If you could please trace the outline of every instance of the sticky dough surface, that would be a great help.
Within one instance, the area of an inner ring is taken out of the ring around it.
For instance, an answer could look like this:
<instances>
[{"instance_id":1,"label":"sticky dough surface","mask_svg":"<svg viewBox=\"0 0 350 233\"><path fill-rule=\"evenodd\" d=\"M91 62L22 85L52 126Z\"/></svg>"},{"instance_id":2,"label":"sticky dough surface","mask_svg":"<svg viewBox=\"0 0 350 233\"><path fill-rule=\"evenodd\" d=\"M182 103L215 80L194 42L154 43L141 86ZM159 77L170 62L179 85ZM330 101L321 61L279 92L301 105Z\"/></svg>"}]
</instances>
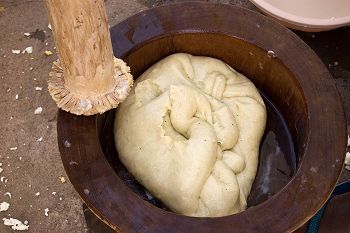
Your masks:
<instances>
[{"instance_id":1,"label":"sticky dough surface","mask_svg":"<svg viewBox=\"0 0 350 233\"><path fill-rule=\"evenodd\" d=\"M258 91L250 80L221 61L213 58L205 57L199 57L181 53L172 55L155 64L140 76L126 101L118 107L116 117L114 129L116 146L121 161L142 185L152 194L174 212L190 216L212 217L229 215L245 210L248 196L257 171L259 144L265 128L266 120L266 111L264 103Z\"/></svg>"}]
</instances>

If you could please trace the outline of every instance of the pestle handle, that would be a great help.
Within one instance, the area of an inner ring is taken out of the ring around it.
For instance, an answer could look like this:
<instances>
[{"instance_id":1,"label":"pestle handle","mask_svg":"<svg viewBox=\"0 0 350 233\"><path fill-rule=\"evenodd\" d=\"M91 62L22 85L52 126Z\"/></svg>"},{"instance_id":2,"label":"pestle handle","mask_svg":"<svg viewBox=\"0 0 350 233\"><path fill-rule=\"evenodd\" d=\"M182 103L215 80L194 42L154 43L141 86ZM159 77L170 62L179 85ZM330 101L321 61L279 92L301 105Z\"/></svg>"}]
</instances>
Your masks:
<instances>
[{"instance_id":1,"label":"pestle handle","mask_svg":"<svg viewBox=\"0 0 350 233\"><path fill-rule=\"evenodd\" d=\"M58 52L59 61L55 63L50 74L49 87L49 92L60 108L76 114L90 115L104 112L117 106L120 102L124 100L129 91L132 84L132 80L129 69L123 61L114 58L104 2L104 0L45 0L49 19L51 23L53 35Z\"/></svg>"}]
</instances>

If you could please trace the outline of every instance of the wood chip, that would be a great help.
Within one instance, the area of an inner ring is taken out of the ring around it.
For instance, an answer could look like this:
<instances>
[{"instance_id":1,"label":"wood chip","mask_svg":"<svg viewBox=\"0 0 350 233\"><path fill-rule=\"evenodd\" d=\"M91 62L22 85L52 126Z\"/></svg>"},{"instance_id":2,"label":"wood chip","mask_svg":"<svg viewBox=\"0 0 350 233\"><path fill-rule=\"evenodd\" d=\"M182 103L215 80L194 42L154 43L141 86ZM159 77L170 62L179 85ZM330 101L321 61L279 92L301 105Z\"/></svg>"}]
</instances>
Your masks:
<instances>
[{"instance_id":1,"label":"wood chip","mask_svg":"<svg viewBox=\"0 0 350 233\"><path fill-rule=\"evenodd\" d=\"M31 46L26 48L22 51L23 54L26 53L30 54L33 53L33 47Z\"/></svg>"},{"instance_id":2,"label":"wood chip","mask_svg":"<svg viewBox=\"0 0 350 233\"><path fill-rule=\"evenodd\" d=\"M63 183L67 182L66 181L65 177L61 176L60 178L59 176L60 181Z\"/></svg>"},{"instance_id":3,"label":"wood chip","mask_svg":"<svg viewBox=\"0 0 350 233\"><path fill-rule=\"evenodd\" d=\"M9 196L10 200L12 197L12 196L10 192L7 192L3 195L6 196L6 195Z\"/></svg>"},{"instance_id":4,"label":"wood chip","mask_svg":"<svg viewBox=\"0 0 350 233\"><path fill-rule=\"evenodd\" d=\"M10 205L9 203L5 202L1 202L0 205L0 212L3 212L8 210Z\"/></svg>"},{"instance_id":5,"label":"wood chip","mask_svg":"<svg viewBox=\"0 0 350 233\"><path fill-rule=\"evenodd\" d=\"M47 208L44 209L44 214L47 218L49 216L48 213L49 213L49 209Z\"/></svg>"},{"instance_id":6,"label":"wood chip","mask_svg":"<svg viewBox=\"0 0 350 233\"><path fill-rule=\"evenodd\" d=\"M47 56L49 56L53 55L53 52L49 51L51 50L47 50L43 53Z\"/></svg>"},{"instance_id":7,"label":"wood chip","mask_svg":"<svg viewBox=\"0 0 350 233\"><path fill-rule=\"evenodd\" d=\"M12 53L15 54L20 54L22 52L20 50L16 50L12 49Z\"/></svg>"},{"instance_id":8,"label":"wood chip","mask_svg":"<svg viewBox=\"0 0 350 233\"><path fill-rule=\"evenodd\" d=\"M12 226L10 227L14 230L22 231L30 229L29 228L28 221L27 224L22 223L20 220L13 218L8 218L10 219L5 218L1 219L3 220L5 226Z\"/></svg>"},{"instance_id":9,"label":"wood chip","mask_svg":"<svg viewBox=\"0 0 350 233\"><path fill-rule=\"evenodd\" d=\"M42 113L43 109L42 107L39 107L35 109L34 114L37 115Z\"/></svg>"}]
</instances>

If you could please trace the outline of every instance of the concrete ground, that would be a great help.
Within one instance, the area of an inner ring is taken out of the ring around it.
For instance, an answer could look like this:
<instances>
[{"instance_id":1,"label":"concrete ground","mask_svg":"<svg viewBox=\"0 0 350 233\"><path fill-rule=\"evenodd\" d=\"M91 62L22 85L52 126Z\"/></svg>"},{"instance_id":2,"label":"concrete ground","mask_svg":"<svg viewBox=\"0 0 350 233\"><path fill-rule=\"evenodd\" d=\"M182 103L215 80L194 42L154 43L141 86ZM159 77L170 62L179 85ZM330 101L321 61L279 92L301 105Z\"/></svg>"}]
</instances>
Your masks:
<instances>
[{"instance_id":1,"label":"concrete ground","mask_svg":"<svg viewBox=\"0 0 350 233\"><path fill-rule=\"evenodd\" d=\"M83 214L82 203L66 176L61 161L57 145L56 130L56 116L57 108L47 91L47 80L52 62L57 59L51 32L49 28L43 0L0 0L0 112L0 142L0 162L3 170L0 174L0 203L4 201L10 203L9 210L0 213L0 219L13 217L23 221L27 220L30 226L28 232L48 232L53 233L88 232ZM107 0L106 3L110 24L114 25L123 19L133 14L150 7L174 1L166 0L162 1L152 0ZM223 0L219 2L237 4L254 10L254 7L246 1L232 0ZM33 46L33 54L13 54L12 50L22 50L29 46ZM0 233L13 232L9 226L4 226L0 220ZM42 113L37 115L33 113L38 107L42 107ZM43 54L46 50L54 52L50 57ZM24 33L31 33L30 37L25 36ZM45 217L45 208L48 213ZM209 2L218 2L217 0L213 0Z\"/></svg>"}]
</instances>

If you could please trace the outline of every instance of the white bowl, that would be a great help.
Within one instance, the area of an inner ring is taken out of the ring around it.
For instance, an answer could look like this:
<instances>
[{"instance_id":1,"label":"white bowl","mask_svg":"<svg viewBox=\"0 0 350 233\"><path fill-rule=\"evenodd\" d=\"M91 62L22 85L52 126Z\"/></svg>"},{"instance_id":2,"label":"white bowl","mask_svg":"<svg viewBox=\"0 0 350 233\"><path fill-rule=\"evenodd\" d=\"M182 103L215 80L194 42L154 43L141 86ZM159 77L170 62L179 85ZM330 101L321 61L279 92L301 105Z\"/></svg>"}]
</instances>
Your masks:
<instances>
[{"instance_id":1,"label":"white bowl","mask_svg":"<svg viewBox=\"0 0 350 233\"><path fill-rule=\"evenodd\" d=\"M334 29L343 26L350 25L350 0L250 0L253 4L266 14L276 19L288 27L299 30L306 31L324 31Z\"/></svg>"}]
</instances>

